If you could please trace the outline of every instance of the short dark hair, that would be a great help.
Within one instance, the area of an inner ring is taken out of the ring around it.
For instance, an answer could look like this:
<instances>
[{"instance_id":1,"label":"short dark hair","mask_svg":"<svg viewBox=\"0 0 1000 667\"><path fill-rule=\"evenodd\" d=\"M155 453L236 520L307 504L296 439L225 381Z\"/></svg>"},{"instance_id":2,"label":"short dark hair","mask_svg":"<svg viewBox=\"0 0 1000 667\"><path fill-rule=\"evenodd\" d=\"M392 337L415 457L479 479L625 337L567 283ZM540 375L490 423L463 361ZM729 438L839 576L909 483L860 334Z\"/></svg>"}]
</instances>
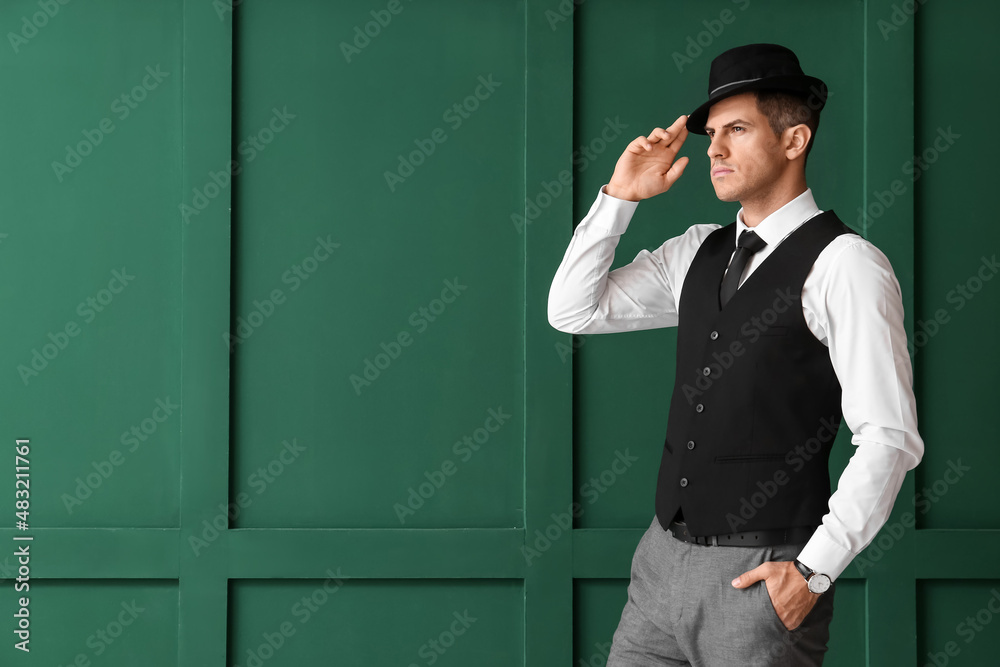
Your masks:
<instances>
[{"instance_id":1,"label":"short dark hair","mask_svg":"<svg viewBox=\"0 0 1000 667\"><path fill-rule=\"evenodd\" d=\"M814 142L818 127L820 113L814 106L810 105L805 97L781 91L762 90L755 91L757 108L760 113L766 117L771 128L778 137L787 128L800 124L804 124L811 130L811 136L805 150L805 156L806 160Z\"/></svg>"}]
</instances>

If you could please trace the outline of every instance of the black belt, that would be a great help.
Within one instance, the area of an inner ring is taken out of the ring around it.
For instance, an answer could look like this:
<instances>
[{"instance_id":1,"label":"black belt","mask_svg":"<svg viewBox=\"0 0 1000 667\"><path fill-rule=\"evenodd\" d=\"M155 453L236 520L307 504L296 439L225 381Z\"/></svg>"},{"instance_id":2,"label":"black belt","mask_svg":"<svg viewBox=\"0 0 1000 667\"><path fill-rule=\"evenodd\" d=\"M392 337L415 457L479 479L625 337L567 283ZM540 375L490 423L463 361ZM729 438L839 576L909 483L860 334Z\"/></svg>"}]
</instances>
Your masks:
<instances>
[{"instance_id":1,"label":"black belt","mask_svg":"<svg viewBox=\"0 0 1000 667\"><path fill-rule=\"evenodd\" d=\"M668 527L673 536L681 541L709 546L743 546L747 547L766 546L807 542L815 531L815 527L797 527L785 529L780 529L738 532L723 535L695 536L690 535L685 522L670 522Z\"/></svg>"}]
</instances>

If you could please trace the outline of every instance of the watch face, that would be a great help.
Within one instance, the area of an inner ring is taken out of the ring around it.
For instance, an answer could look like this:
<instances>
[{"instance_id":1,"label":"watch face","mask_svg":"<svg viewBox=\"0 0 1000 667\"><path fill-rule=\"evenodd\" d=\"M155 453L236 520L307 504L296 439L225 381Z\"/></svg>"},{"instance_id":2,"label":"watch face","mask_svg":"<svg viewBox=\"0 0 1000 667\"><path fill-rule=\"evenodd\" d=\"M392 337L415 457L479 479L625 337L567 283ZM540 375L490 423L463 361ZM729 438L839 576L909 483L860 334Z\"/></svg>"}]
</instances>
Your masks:
<instances>
[{"instance_id":1,"label":"watch face","mask_svg":"<svg viewBox=\"0 0 1000 667\"><path fill-rule=\"evenodd\" d=\"M818 594L825 593L831 587L831 582L828 576L824 574L816 573L810 578L808 587L811 592Z\"/></svg>"}]
</instances>

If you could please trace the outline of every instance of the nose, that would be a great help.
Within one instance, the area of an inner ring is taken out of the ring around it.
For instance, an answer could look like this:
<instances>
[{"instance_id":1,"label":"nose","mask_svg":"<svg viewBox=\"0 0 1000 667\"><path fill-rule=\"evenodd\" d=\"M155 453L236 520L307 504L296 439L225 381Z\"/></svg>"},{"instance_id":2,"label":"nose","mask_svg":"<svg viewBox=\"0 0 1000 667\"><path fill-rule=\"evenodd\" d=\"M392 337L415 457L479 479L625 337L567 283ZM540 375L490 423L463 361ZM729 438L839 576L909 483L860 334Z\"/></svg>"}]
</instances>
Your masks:
<instances>
[{"instance_id":1,"label":"nose","mask_svg":"<svg viewBox=\"0 0 1000 667\"><path fill-rule=\"evenodd\" d=\"M708 156L712 159L721 158L725 158L726 152L724 141L717 133L715 136L710 138L710 144L707 151Z\"/></svg>"}]
</instances>

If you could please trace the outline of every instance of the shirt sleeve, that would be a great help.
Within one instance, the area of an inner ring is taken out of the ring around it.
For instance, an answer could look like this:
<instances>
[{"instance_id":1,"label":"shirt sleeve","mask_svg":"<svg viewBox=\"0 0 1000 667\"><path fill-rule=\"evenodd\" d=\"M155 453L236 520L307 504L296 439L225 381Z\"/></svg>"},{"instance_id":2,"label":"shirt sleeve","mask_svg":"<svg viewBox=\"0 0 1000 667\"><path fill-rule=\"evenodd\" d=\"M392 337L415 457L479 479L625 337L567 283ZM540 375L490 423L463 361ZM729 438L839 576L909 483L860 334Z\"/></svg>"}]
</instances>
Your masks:
<instances>
[{"instance_id":1,"label":"shirt sleeve","mask_svg":"<svg viewBox=\"0 0 1000 667\"><path fill-rule=\"evenodd\" d=\"M587 215L577 227L551 284L548 299L548 321L556 330L576 334L609 333L677 326L676 296L697 249L706 236L720 225L708 224L690 226L684 234L671 238L654 251L641 250L631 263L609 272L620 237L626 230L638 203L616 198L607 194L603 185L598 196Z\"/></svg>"},{"instance_id":2,"label":"shirt sleeve","mask_svg":"<svg viewBox=\"0 0 1000 667\"><path fill-rule=\"evenodd\" d=\"M836 579L859 552L869 545L888 518L907 471L914 468L921 461L925 445L917 430L916 403L912 388L912 372L904 327L901 290L888 258L868 240L860 239L841 249L820 287L827 312L817 314L826 330L831 361L842 387L842 410L844 421L853 434L851 443L857 446L829 501L830 510L798 557L809 568Z\"/></svg>"}]
</instances>

